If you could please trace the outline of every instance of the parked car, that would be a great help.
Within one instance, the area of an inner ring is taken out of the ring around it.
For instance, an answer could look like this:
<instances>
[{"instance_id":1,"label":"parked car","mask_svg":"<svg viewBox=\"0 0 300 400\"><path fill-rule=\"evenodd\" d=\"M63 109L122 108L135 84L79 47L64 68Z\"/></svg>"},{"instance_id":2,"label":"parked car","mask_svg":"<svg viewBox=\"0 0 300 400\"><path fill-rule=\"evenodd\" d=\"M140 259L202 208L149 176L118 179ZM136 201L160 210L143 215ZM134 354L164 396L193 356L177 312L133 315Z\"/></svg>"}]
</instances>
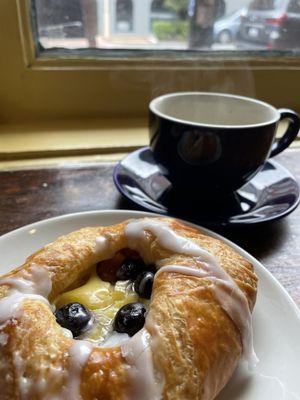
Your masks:
<instances>
[{"instance_id":1,"label":"parked car","mask_svg":"<svg viewBox=\"0 0 300 400\"><path fill-rule=\"evenodd\" d=\"M242 8L229 15L222 18L215 22L214 27L214 42L218 42L224 44L230 43L236 40L238 36L240 28L242 16L247 12L246 8Z\"/></svg>"},{"instance_id":2,"label":"parked car","mask_svg":"<svg viewBox=\"0 0 300 400\"><path fill-rule=\"evenodd\" d=\"M241 38L249 42L254 42L264 44L270 49L280 49L284 50L291 49L300 48L300 0L252 0L245 15L242 18L240 33Z\"/></svg>"}]
</instances>

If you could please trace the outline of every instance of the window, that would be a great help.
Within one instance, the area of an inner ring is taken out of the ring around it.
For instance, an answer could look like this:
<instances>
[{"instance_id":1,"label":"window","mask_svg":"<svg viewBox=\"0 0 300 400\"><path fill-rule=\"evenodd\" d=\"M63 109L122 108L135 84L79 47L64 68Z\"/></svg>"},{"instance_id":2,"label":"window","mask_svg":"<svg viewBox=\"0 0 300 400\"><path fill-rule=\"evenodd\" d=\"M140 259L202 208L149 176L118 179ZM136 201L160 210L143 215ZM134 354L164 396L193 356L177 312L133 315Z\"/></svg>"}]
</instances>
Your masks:
<instances>
[{"instance_id":1,"label":"window","mask_svg":"<svg viewBox=\"0 0 300 400\"><path fill-rule=\"evenodd\" d=\"M131 0L117 0L116 5L116 31L120 33L127 33L132 32L133 28L133 1Z\"/></svg>"},{"instance_id":2,"label":"window","mask_svg":"<svg viewBox=\"0 0 300 400\"><path fill-rule=\"evenodd\" d=\"M300 1L298 0L292 0L289 2L288 11L288 12L293 13L295 13L300 14Z\"/></svg>"},{"instance_id":3,"label":"window","mask_svg":"<svg viewBox=\"0 0 300 400\"><path fill-rule=\"evenodd\" d=\"M284 6L285 2L282 0L255 0L250 3L249 8L250 10L263 11L268 11L282 9Z\"/></svg>"},{"instance_id":4,"label":"window","mask_svg":"<svg viewBox=\"0 0 300 400\"><path fill-rule=\"evenodd\" d=\"M2 60L0 79L1 90L0 99L0 119L2 123L16 122L30 125L32 121L75 121L80 120L82 125L90 125L84 121L111 119L120 127L124 124L121 120L137 120L137 126L147 126L148 102L154 97L167 92L188 90L228 92L257 97L279 107L288 107L299 110L298 94L300 90L300 64L297 50L277 50L270 47L262 49L253 41L255 49L236 48L235 44L214 42L211 46L189 48L188 43L191 15L187 7L179 9L169 8L169 1L132 0L132 32L115 32L116 0L59 0L51 5L54 0L3 0L0 17ZM248 16L241 10L245 26L245 34L256 35L256 26L249 26ZM229 19L234 17L227 4L229 0L225 0ZM115 5L115 12L107 13L108 5ZM277 16L270 16L271 24L276 27L276 22L271 20ZM173 23L180 21L180 29ZM223 16L214 25L222 22ZM164 36L159 38L159 31Z\"/></svg>"},{"instance_id":5,"label":"window","mask_svg":"<svg viewBox=\"0 0 300 400\"><path fill-rule=\"evenodd\" d=\"M109 49L136 49L161 51L166 49L171 50L191 50L212 52L224 51L237 52L250 51L254 52L276 50L283 51L290 50L294 52L300 50L300 14L297 0L176 0L87 0L32 0L31 7L37 11L34 20L38 28L36 33L41 51L60 47L66 49L94 48L101 49L103 54Z\"/></svg>"}]
</instances>

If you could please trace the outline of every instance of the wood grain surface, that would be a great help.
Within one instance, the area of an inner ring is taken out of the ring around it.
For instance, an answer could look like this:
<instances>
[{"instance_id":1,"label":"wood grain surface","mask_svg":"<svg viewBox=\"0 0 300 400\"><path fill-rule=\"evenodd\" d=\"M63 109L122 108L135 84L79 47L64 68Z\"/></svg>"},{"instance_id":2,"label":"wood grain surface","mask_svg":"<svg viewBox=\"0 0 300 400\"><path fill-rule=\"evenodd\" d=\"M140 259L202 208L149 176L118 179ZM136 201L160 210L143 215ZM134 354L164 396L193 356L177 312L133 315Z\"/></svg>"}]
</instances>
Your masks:
<instances>
[{"instance_id":1,"label":"wood grain surface","mask_svg":"<svg viewBox=\"0 0 300 400\"><path fill-rule=\"evenodd\" d=\"M47 218L64 214L92 210L117 209L139 209L120 196L114 185L112 177L114 164L83 165L77 164L64 167L0 172L0 234L4 234L19 227ZM282 220L261 226L219 230L219 232L241 246L264 264L284 286L298 305L300 307L300 207L291 214ZM300 150L292 149L275 158L292 172L300 185Z\"/></svg>"}]
</instances>

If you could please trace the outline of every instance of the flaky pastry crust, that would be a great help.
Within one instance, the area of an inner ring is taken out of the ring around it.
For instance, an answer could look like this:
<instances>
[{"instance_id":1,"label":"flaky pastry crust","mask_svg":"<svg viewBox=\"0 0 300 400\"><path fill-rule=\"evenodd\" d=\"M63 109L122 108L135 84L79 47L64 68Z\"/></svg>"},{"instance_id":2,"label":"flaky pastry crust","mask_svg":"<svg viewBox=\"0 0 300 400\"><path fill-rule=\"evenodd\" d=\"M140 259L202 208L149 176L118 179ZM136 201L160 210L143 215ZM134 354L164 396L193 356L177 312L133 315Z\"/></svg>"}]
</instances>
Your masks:
<instances>
[{"instance_id":1,"label":"flaky pastry crust","mask_svg":"<svg viewBox=\"0 0 300 400\"><path fill-rule=\"evenodd\" d=\"M211 282L207 279L175 272L161 272L155 279L151 301L145 325L153 340L151 346L156 377L162 381L162 400L212 400L229 380L242 354L241 334L229 316L222 308L211 290ZM67 386L70 378L68 367L70 359L69 350L75 340L66 336L56 321L52 311L46 304L28 299L21 304L23 312L16 318L11 319L1 326L0 333L6 340L0 342L0 400L11 400L24 398L24 387L22 383L30 382L26 395L29 400L51 399L51 393L58 393L63 386ZM47 270L51 278L52 288L49 298L50 302L59 295L82 281L91 267L100 261L112 257L113 253L129 245L124 231L127 221L119 224L103 227L88 227L61 237L29 257L23 265L4 277L20 277L34 265ZM132 382L129 365L120 347L108 348L94 347L80 373L80 395L83 400L114 400L131 398ZM223 269L231 276L247 298L250 309L255 305L257 278L250 263L226 244L174 219L160 218L159 220L168 223L172 230L196 243L214 255ZM199 268L193 257L172 252L161 246L155 235L148 231L146 240L138 244L138 250L143 259L154 262L161 267L168 265L176 265ZM109 248L99 252L94 251L96 238L104 235L109 242ZM0 300L9 295L10 286L3 283L0 287Z\"/></svg>"}]
</instances>

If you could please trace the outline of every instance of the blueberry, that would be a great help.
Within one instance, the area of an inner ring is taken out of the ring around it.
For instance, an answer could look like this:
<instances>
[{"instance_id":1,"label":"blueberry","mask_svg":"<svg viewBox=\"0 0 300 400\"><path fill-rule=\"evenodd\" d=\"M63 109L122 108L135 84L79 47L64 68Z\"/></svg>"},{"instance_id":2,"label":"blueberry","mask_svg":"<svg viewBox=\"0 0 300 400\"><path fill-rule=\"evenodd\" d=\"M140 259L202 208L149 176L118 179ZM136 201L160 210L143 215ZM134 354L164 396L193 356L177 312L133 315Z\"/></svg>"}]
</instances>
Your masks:
<instances>
[{"instance_id":1,"label":"blueberry","mask_svg":"<svg viewBox=\"0 0 300 400\"><path fill-rule=\"evenodd\" d=\"M120 333L126 333L130 336L132 336L136 333L143 328L145 321L145 316L146 310L145 306L141 303L135 302L136 303L131 303L124 306L120 308L115 317L114 324L114 330Z\"/></svg>"},{"instance_id":2,"label":"blueberry","mask_svg":"<svg viewBox=\"0 0 300 400\"><path fill-rule=\"evenodd\" d=\"M157 273L156 268L157 267L153 264L148 264L150 265L146 265L144 269L146 271L152 272L155 276L156 271Z\"/></svg>"},{"instance_id":3,"label":"blueberry","mask_svg":"<svg viewBox=\"0 0 300 400\"><path fill-rule=\"evenodd\" d=\"M152 291L152 289L154 278L154 273L149 271L144 271L138 275L134 283L134 289L139 295L140 296L147 299L150 299Z\"/></svg>"},{"instance_id":4,"label":"blueberry","mask_svg":"<svg viewBox=\"0 0 300 400\"><path fill-rule=\"evenodd\" d=\"M117 280L134 280L144 267L143 263L139 261L135 260L132 260L128 259L130 260L125 260L117 272L116 275Z\"/></svg>"},{"instance_id":5,"label":"blueberry","mask_svg":"<svg viewBox=\"0 0 300 400\"><path fill-rule=\"evenodd\" d=\"M56 319L59 324L63 327L68 329L72 332L74 337L80 336L84 332L90 328L91 324L93 318L91 312L85 307L81 304L76 302L75 303L71 303L63 306L57 310L55 312Z\"/></svg>"}]
</instances>

